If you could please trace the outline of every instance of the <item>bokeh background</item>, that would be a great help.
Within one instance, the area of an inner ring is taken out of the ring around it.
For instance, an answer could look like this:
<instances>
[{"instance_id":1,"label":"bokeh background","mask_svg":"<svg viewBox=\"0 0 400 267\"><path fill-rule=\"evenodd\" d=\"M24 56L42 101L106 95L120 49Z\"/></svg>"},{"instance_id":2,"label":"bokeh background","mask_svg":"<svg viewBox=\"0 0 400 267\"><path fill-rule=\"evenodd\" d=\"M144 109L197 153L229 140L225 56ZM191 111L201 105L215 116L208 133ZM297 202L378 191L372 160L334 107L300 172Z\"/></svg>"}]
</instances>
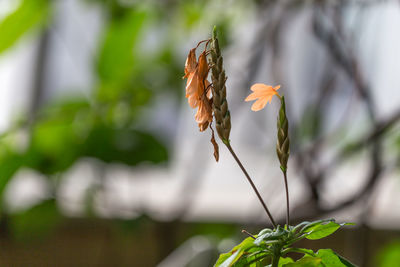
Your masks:
<instances>
[{"instance_id":1,"label":"bokeh background","mask_svg":"<svg viewBox=\"0 0 400 267\"><path fill-rule=\"evenodd\" d=\"M310 248L332 248L360 266L397 266L400 261L400 49L400 1L356 0L332 1L278 0L214 1L54 0L0 0L0 266L212 266L219 253L229 251L234 244L244 238L241 229L256 233L270 224L251 188L230 155L221 143L220 161L215 163L209 131L200 133L194 119L195 110L190 109L184 96L183 66L188 51L200 41L210 37L213 26L217 24L227 76L227 91L232 120L231 143L253 177L273 215L283 224L285 214L284 186L275 154L277 101L255 114L244 100L252 83L280 84L286 97L291 139L291 155L288 174L292 217L295 222L333 217L340 221L355 222L357 226L344 229L323 241L305 242L301 245Z\"/></svg>"}]
</instances>

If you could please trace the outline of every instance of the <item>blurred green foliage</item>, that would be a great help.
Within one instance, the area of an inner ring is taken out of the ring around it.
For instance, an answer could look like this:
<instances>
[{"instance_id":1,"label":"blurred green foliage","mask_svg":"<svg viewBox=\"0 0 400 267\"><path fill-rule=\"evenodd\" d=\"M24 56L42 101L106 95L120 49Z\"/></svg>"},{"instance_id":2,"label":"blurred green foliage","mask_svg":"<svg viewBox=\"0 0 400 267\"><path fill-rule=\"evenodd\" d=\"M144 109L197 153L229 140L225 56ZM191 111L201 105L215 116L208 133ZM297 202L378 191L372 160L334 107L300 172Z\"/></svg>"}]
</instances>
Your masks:
<instances>
[{"instance_id":1,"label":"blurred green foliage","mask_svg":"<svg viewBox=\"0 0 400 267\"><path fill-rule=\"evenodd\" d=\"M10 228L14 238L18 240L27 240L31 239L40 238L44 234L54 229L56 225L62 218L58 210L56 202L53 198L42 202L36 205L29 209L17 214L12 216L10 222L11 220Z\"/></svg>"},{"instance_id":2,"label":"blurred green foliage","mask_svg":"<svg viewBox=\"0 0 400 267\"><path fill-rule=\"evenodd\" d=\"M201 223L199 224L194 224L193 227L192 231L193 231L191 235L212 235L218 237L219 239L228 238L233 236L238 233L238 228L240 227L233 225L229 225L225 223Z\"/></svg>"},{"instance_id":3,"label":"blurred green foliage","mask_svg":"<svg viewBox=\"0 0 400 267\"><path fill-rule=\"evenodd\" d=\"M13 46L19 39L21 37L32 28L42 25L48 20L49 13L51 6L51 0L23 0L17 9L11 14L7 16L4 20L0 22L0 53Z\"/></svg>"},{"instance_id":4,"label":"blurred green foliage","mask_svg":"<svg viewBox=\"0 0 400 267\"><path fill-rule=\"evenodd\" d=\"M124 97L131 97L132 91L137 88L129 85L130 80L137 77L132 77L134 73L135 63L137 63L137 42L147 16L145 12L134 10L129 10L112 20L105 31L105 36L99 52L99 57L97 65L97 71L100 81L99 98L108 101L117 101Z\"/></svg>"},{"instance_id":5,"label":"blurred green foliage","mask_svg":"<svg viewBox=\"0 0 400 267\"><path fill-rule=\"evenodd\" d=\"M384 267L389 267L398 266L400 262L400 241L395 241L385 246L378 254L376 259L377 263L377 266Z\"/></svg>"}]
</instances>

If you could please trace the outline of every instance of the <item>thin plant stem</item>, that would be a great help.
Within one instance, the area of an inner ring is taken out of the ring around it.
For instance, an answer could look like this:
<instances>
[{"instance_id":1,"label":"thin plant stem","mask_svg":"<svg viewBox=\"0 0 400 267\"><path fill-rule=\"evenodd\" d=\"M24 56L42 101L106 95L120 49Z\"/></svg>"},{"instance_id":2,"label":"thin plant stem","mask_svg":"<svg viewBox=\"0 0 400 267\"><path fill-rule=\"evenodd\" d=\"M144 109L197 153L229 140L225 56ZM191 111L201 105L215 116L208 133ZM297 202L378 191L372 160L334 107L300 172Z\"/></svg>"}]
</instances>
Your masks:
<instances>
[{"instance_id":1,"label":"thin plant stem","mask_svg":"<svg viewBox=\"0 0 400 267\"><path fill-rule=\"evenodd\" d=\"M286 224L288 228L290 223L289 206L289 193L288 189L287 174L286 170L283 172L285 185L286 197L286 204L287 208L286 219Z\"/></svg>"},{"instance_id":2,"label":"thin plant stem","mask_svg":"<svg viewBox=\"0 0 400 267\"><path fill-rule=\"evenodd\" d=\"M256 237L251 234L247 231L243 229L242 232L243 233L254 239L256 239Z\"/></svg>"},{"instance_id":3,"label":"thin plant stem","mask_svg":"<svg viewBox=\"0 0 400 267\"><path fill-rule=\"evenodd\" d=\"M225 144L232 155L241 169L247 179L252 187L262 205L268 216L274 228L276 228L276 224L272 216L265 203L256 187L246 170L243 166L241 162L233 150L229 142L226 142Z\"/></svg>"}]
</instances>

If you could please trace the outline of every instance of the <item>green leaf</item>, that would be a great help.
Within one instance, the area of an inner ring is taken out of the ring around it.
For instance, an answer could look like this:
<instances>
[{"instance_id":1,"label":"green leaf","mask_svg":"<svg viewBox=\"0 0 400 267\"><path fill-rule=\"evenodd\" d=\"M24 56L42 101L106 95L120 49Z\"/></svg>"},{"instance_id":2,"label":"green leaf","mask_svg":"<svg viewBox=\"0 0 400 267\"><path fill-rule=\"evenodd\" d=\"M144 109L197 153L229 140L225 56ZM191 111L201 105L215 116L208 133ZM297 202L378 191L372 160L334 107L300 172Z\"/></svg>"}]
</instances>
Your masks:
<instances>
[{"instance_id":1,"label":"green leaf","mask_svg":"<svg viewBox=\"0 0 400 267\"><path fill-rule=\"evenodd\" d=\"M337 255L337 254L330 249L321 249L317 252L317 256L322 259L322 263L330 267L345 267L349 265L344 264L341 260Z\"/></svg>"},{"instance_id":2,"label":"green leaf","mask_svg":"<svg viewBox=\"0 0 400 267\"><path fill-rule=\"evenodd\" d=\"M286 264L295 262L292 260L294 259L292 259L289 257L284 257L286 258L281 257L279 261L278 266L281 267L285 265Z\"/></svg>"},{"instance_id":3,"label":"green leaf","mask_svg":"<svg viewBox=\"0 0 400 267\"><path fill-rule=\"evenodd\" d=\"M234 265L235 267L244 266L254 266L252 267L259 266L263 266L262 263L265 258L271 256L272 254L268 252L262 251L260 247L255 247L248 250L250 251L259 250L257 251L252 253L248 252L243 252L242 256L240 257Z\"/></svg>"},{"instance_id":4,"label":"green leaf","mask_svg":"<svg viewBox=\"0 0 400 267\"><path fill-rule=\"evenodd\" d=\"M322 267L322 258L312 257L307 256L293 263L284 264L283 267Z\"/></svg>"},{"instance_id":5,"label":"green leaf","mask_svg":"<svg viewBox=\"0 0 400 267\"><path fill-rule=\"evenodd\" d=\"M18 8L14 12L7 16L4 20L0 22L0 54L6 50L11 47L27 32L31 29L43 23L47 18L49 14L50 6L50 0L23 0Z\"/></svg>"},{"instance_id":6,"label":"green leaf","mask_svg":"<svg viewBox=\"0 0 400 267\"><path fill-rule=\"evenodd\" d=\"M229 267L231 266L240 258L244 251L242 250L237 250L236 252L227 257L228 258L218 265L218 261L216 266L223 267Z\"/></svg>"},{"instance_id":7,"label":"green leaf","mask_svg":"<svg viewBox=\"0 0 400 267\"><path fill-rule=\"evenodd\" d=\"M347 260L347 259L336 253L335 253L343 264L345 265L343 266L350 267L356 267L358 266L354 264Z\"/></svg>"},{"instance_id":8,"label":"green leaf","mask_svg":"<svg viewBox=\"0 0 400 267\"><path fill-rule=\"evenodd\" d=\"M238 245L233 248L230 252L221 254L216 263L214 266L217 267L226 267L233 266L241 257L245 252L250 251L250 249L254 248L256 249L250 252L255 252L258 250L262 251L260 250L264 249L258 246L254 244L254 239L250 237L249 237L244 240Z\"/></svg>"},{"instance_id":9,"label":"green leaf","mask_svg":"<svg viewBox=\"0 0 400 267\"><path fill-rule=\"evenodd\" d=\"M307 227L302 231L307 233L306 238L310 240L315 240L323 238L332 234L338 229L342 226L347 225L352 225L348 223L345 223L339 224L332 221L328 222L330 223L322 223L308 227Z\"/></svg>"},{"instance_id":10,"label":"green leaf","mask_svg":"<svg viewBox=\"0 0 400 267\"><path fill-rule=\"evenodd\" d=\"M333 219L322 219L324 220L311 221L313 222L305 221L300 223L293 228L293 231L296 231L301 228L300 233L306 232L307 229L317 225L333 221L336 221Z\"/></svg>"}]
</instances>

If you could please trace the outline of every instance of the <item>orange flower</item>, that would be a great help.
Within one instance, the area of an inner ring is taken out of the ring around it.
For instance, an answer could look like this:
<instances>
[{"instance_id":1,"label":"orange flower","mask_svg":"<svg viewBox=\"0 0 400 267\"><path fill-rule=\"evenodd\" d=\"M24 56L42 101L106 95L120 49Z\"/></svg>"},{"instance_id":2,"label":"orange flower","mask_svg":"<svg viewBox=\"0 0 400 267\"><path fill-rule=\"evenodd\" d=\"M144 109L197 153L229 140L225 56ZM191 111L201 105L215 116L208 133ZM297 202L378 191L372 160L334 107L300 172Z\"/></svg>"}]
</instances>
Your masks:
<instances>
[{"instance_id":1,"label":"orange flower","mask_svg":"<svg viewBox=\"0 0 400 267\"><path fill-rule=\"evenodd\" d=\"M256 111L262 110L269 101L270 103L272 98L275 94L279 97L280 97L277 91L280 87L280 85L273 87L272 86L260 83L259 83L252 85L251 89L253 92L244 100L247 101L257 100L256 99L258 100L252 105L251 110Z\"/></svg>"},{"instance_id":2,"label":"orange flower","mask_svg":"<svg viewBox=\"0 0 400 267\"><path fill-rule=\"evenodd\" d=\"M219 148L214 136L214 131L211 125L213 119L213 115L211 93L211 85L207 78L210 68L207 61L207 47L211 39L202 41L194 48L190 50L186 61L184 70L185 74L183 78L187 78L186 89L186 97L191 108L199 107L195 115L195 119L198 124L200 131L205 131L209 125L212 132L211 140L214 150L214 156L217 162L219 159ZM196 58L196 50L201 43L206 42L204 50L200 55L197 63Z\"/></svg>"},{"instance_id":3,"label":"orange flower","mask_svg":"<svg viewBox=\"0 0 400 267\"><path fill-rule=\"evenodd\" d=\"M204 131L207 127L212 121L212 110L210 102L210 94L211 90L208 88L210 84L207 80L209 69L206 57L206 52L201 53L197 63L195 56L195 49L192 49L189 53L188 57L185 64L185 74L184 78L187 78L186 93L190 107L194 108L198 107L198 110L195 116L195 120L199 125L200 131Z\"/></svg>"}]
</instances>

